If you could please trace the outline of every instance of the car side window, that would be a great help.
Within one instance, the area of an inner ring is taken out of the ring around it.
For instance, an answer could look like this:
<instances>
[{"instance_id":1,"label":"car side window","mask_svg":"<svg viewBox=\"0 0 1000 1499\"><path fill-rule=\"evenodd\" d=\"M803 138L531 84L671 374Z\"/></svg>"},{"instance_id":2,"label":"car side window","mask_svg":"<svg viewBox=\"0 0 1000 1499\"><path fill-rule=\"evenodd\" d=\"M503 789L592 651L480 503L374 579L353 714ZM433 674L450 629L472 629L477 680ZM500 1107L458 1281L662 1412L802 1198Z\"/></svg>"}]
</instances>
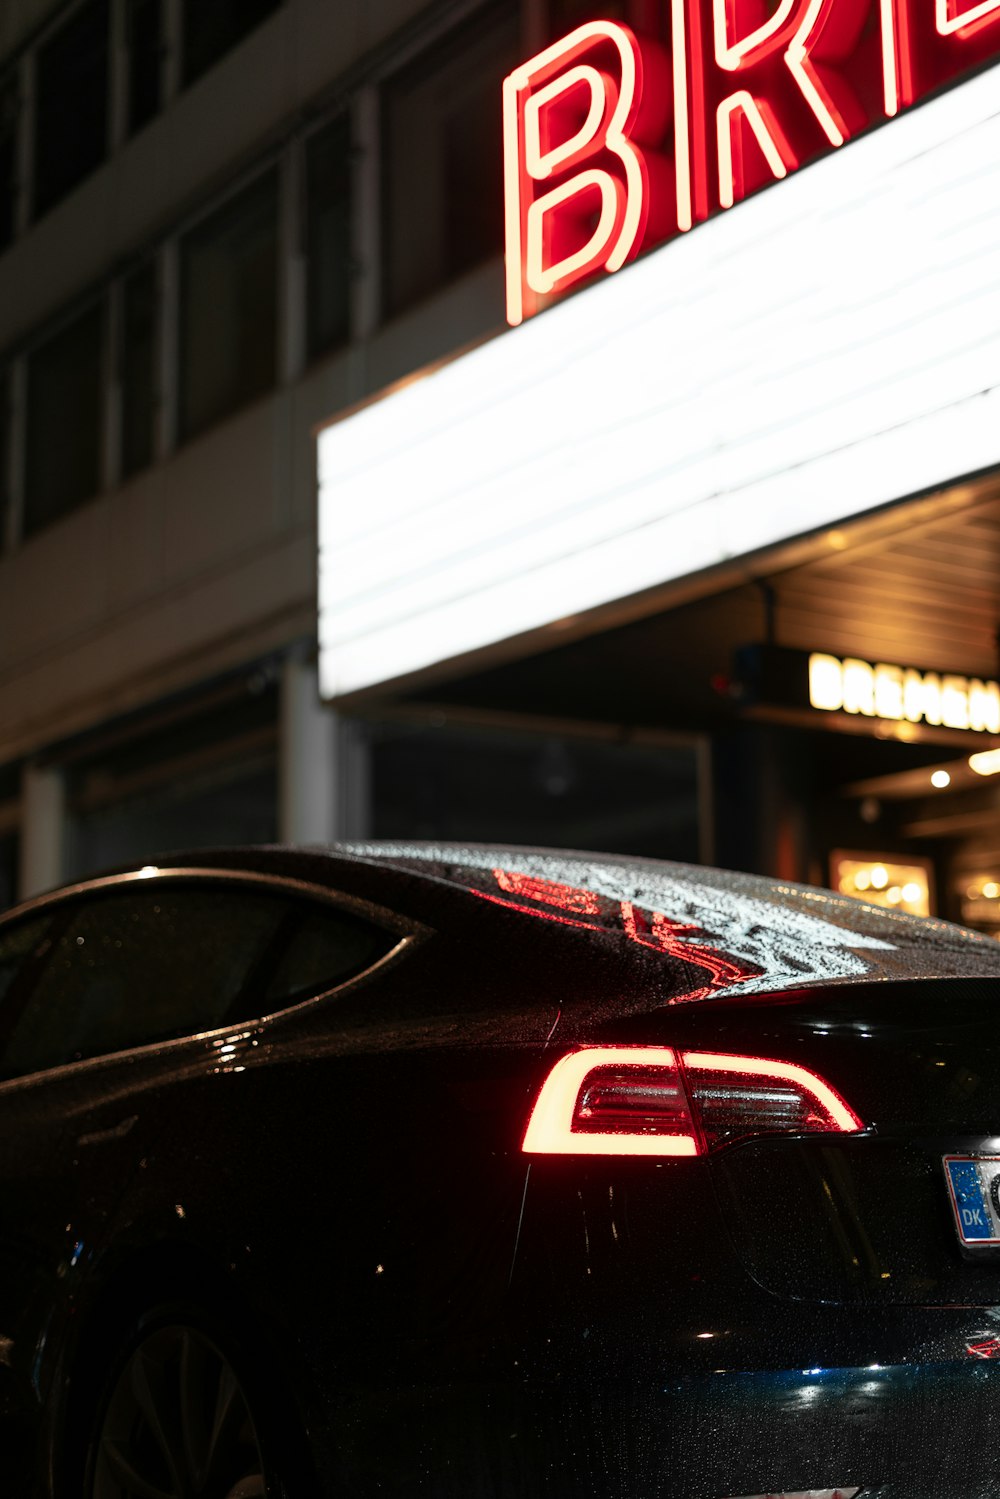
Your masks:
<instances>
[{"instance_id":1,"label":"car side window","mask_svg":"<svg viewBox=\"0 0 1000 1499\"><path fill-rule=\"evenodd\" d=\"M315 992L323 972L335 983L369 965L380 939L386 950L399 939L374 927L369 945L338 909L272 892L196 883L104 891L72 902L56 926L49 955L7 1033L0 1055L0 1073L8 1078L82 1059L210 1030L285 1007L304 992ZM328 914L331 934L324 949L322 926Z\"/></svg>"},{"instance_id":2,"label":"car side window","mask_svg":"<svg viewBox=\"0 0 1000 1499\"><path fill-rule=\"evenodd\" d=\"M345 911L304 902L290 913L290 921L275 946L274 963L263 990L263 1011L272 1012L328 990L369 969L397 944L399 936Z\"/></svg>"},{"instance_id":3,"label":"car side window","mask_svg":"<svg viewBox=\"0 0 1000 1499\"><path fill-rule=\"evenodd\" d=\"M23 976L32 964L42 956L46 936L51 925L51 918L47 913L14 922L0 930L0 1004L4 1001L19 976Z\"/></svg>"}]
</instances>

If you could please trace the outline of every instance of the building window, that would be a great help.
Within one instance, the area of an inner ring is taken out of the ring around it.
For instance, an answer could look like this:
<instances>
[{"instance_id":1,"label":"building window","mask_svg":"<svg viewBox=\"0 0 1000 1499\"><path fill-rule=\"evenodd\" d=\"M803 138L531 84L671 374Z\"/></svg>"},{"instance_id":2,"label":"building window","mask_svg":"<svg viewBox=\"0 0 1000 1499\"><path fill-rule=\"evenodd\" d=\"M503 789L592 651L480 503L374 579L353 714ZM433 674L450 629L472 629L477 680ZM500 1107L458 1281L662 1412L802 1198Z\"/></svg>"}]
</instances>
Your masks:
<instances>
[{"instance_id":1,"label":"building window","mask_svg":"<svg viewBox=\"0 0 1000 1499\"><path fill-rule=\"evenodd\" d=\"M20 103L20 97L17 72L13 72L0 81L0 251L10 245L14 237L16 222L17 173L17 131Z\"/></svg>"},{"instance_id":2,"label":"building window","mask_svg":"<svg viewBox=\"0 0 1000 1499\"><path fill-rule=\"evenodd\" d=\"M120 364L122 425L121 448L121 474L126 478L150 464L153 458L157 392L156 366L158 345L157 334L157 282L155 264L150 260L125 279L122 288L122 319Z\"/></svg>"},{"instance_id":3,"label":"building window","mask_svg":"<svg viewBox=\"0 0 1000 1499\"><path fill-rule=\"evenodd\" d=\"M260 684L252 677L245 694L235 693L210 711L135 728L134 734L99 746L67 769L67 788L69 809L66 870L68 879L84 878L119 863L150 861L168 849L230 846L273 842L277 835L277 701L273 686Z\"/></svg>"},{"instance_id":4,"label":"building window","mask_svg":"<svg viewBox=\"0 0 1000 1499\"><path fill-rule=\"evenodd\" d=\"M38 216L58 202L106 158L108 139L109 0L87 0L37 53L34 210Z\"/></svg>"},{"instance_id":5,"label":"building window","mask_svg":"<svg viewBox=\"0 0 1000 1499\"><path fill-rule=\"evenodd\" d=\"M485 259L502 253L503 221L501 80L521 58L518 6L495 6L388 82L385 89L383 128L385 184L385 307L391 316Z\"/></svg>"},{"instance_id":6,"label":"building window","mask_svg":"<svg viewBox=\"0 0 1000 1499\"><path fill-rule=\"evenodd\" d=\"M100 486L103 377L104 365L104 305L97 303L29 355L27 363L27 410L23 533L28 536L51 523L96 493Z\"/></svg>"},{"instance_id":7,"label":"building window","mask_svg":"<svg viewBox=\"0 0 1000 1499\"><path fill-rule=\"evenodd\" d=\"M163 23L163 0L128 0L126 15L128 62L128 134L133 134L155 117L162 107L162 68L164 52Z\"/></svg>"},{"instance_id":8,"label":"building window","mask_svg":"<svg viewBox=\"0 0 1000 1499\"><path fill-rule=\"evenodd\" d=\"M660 746L512 730L390 724L370 726L373 837L509 843L618 852L695 862L703 857L699 819L699 755L696 741Z\"/></svg>"},{"instance_id":9,"label":"building window","mask_svg":"<svg viewBox=\"0 0 1000 1499\"><path fill-rule=\"evenodd\" d=\"M180 249L180 359L179 432L184 441L273 387L276 373L278 179L274 169L199 224L182 239Z\"/></svg>"},{"instance_id":10,"label":"building window","mask_svg":"<svg viewBox=\"0 0 1000 1499\"><path fill-rule=\"evenodd\" d=\"M309 357L314 357L347 340L349 330L350 239L350 132L348 119L342 116L312 137L306 148L307 245L307 336Z\"/></svg>"},{"instance_id":11,"label":"building window","mask_svg":"<svg viewBox=\"0 0 1000 1499\"><path fill-rule=\"evenodd\" d=\"M203 74L280 6L283 0L183 0L183 83L187 85Z\"/></svg>"}]
</instances>

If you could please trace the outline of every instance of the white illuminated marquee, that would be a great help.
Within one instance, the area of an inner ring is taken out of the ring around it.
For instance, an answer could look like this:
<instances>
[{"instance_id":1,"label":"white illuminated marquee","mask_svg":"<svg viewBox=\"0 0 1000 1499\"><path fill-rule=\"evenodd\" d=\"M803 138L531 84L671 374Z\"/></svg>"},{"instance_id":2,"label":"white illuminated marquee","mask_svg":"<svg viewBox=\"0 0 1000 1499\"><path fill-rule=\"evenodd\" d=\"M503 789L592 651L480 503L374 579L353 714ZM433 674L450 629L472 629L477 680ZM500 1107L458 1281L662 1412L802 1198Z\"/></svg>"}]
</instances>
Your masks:
<instances>
[{"instance_id":1,"label":"white illuminated marquee","mask_svg":"<svg viewBox=\"0 0 1000 1499\"><path fill-rule=\"evenodd\" d=\"M815 653L809 656L809 699L812 707L821 711L842 712L893 721L928 724L962 730L1000 734L1000 684L960 675L921 672L913 668Z\"/></svg>"},{"instance_id":2,"label":"white illuminated marquee","mask_svg":"<svg viewBox=\"0 0 1000 1499\"><path fill-rule=\"evenodd\" d=\"M325 428L319 438L319 622L322 689L331 698L394 680L863 513L1000 462L1000 69L992 68L640 259L634 265Z\"/></svg>"}]
</instances>

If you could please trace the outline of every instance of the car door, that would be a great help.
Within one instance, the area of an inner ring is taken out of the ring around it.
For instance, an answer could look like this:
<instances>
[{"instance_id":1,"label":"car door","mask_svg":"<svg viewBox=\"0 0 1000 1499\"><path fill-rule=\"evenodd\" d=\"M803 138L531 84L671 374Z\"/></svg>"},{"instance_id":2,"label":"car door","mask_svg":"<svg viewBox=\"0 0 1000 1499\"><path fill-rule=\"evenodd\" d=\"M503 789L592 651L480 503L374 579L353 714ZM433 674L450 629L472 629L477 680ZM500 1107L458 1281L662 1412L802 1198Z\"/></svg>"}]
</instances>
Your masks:
<instances>
[{"instance_id":1,"label":"car door","mask_svg":"<svg viewBox=\"0 0 1000 1499\"><path fill-rule=\"evenodd\" d=\"M212 1049L185 1039L215 1029L229 1017L286 915L286 903L196 882L154 889L137 880L103 883L43 907L38 914L0 927L0 1390L17 1443L29 1449L56 1376L58 1350L89 1267L105 1246L114 1212L135 1175L161 1148L156 1104L163 1077L184 1064L189 1048Z\"/></svg>"}]
</instances>

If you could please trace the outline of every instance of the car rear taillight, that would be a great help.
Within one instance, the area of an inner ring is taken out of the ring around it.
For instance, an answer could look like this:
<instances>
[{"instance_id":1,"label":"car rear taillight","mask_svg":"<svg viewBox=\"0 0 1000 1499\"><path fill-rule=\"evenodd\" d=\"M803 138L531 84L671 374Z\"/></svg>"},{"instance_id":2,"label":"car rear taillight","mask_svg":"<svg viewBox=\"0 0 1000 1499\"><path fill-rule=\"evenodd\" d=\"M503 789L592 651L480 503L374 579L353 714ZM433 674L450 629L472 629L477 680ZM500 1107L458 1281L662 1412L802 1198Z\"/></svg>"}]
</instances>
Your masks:
<instances>
[{"instance_id":1,"label":"car rear taillight","mask_svg":"<svg viewBox=\"0 0 1000 1499\"><path fill-rule=\"evenodd\" d=\"M769 1059L652 1047L592 1047L565 1055L548 1073L530 1117L522 1148L532 1154L600 1154L660 1156L693 1156L746 1136L772 1133L855 1132L864 1128L859 1117L827 1082L802 1065Z\"/></svg>"}]
</instances>

